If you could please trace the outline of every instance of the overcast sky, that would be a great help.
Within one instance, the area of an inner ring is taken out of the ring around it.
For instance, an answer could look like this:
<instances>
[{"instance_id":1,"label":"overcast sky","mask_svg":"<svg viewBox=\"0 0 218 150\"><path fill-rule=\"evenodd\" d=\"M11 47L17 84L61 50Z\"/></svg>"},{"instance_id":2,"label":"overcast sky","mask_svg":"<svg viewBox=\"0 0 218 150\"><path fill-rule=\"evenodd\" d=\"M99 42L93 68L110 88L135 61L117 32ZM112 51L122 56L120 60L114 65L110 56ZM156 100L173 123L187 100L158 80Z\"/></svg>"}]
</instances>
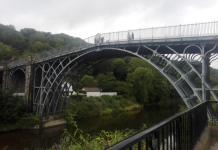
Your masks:
<instances>
[{"instance_id":1,"label":"overcast sky","mask_svg":"<svg viewBox=\"0 0 218 150\"><path fill-rule=\"evenodd\" d=\"M101 33L119 31L151 27L167 26L174 25L205 22L218 21L218 0L0 0L0 23L7 25L11 24L15 26L16 30L18 30L25 28L33 28L39 31L42 31L54 33L64 33L72 36L84 38L89 37L97 33Z\"/></svg>"}]
</instances>

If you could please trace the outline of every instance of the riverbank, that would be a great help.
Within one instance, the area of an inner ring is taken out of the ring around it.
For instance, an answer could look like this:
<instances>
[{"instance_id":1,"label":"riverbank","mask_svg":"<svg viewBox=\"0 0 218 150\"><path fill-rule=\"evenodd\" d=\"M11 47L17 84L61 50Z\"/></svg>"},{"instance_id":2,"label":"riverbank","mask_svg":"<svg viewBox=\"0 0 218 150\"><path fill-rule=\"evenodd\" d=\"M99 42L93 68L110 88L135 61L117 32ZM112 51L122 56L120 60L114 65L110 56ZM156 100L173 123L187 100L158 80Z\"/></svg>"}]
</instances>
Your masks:
<instances>
[{"instance_id":1,"label":"riverbank","mask_svg":"<svg viewBox=\"0 0 218 150\"><path fill-rule=\"evenodd\" d=\"M133 111L128 111L117 113L113 113L109 115L104 115L86 118L87 119L76 119L77 124L79 129L83 130L83 135L86 136L87 134L94 135L99 134L103 130L109 132L123 131L127 132L131 129L140 130L144 123L148 128L159 122L177 113L179 109L178 102L168 104L164 103L160 106L152 106L137 110ZM48 149L57 144L60 146L60 141L63 137L64 129L66 128L68 132L73 136L75 132L75 127L70 124L66 124L59 126L53 127L40 130L20 130L0 133L1 134L0 139L0 150L4 147L8 146L10 150L22 150L26 148L30 150L33 149Z\"/></svg>"},{"instance_id":2,"label":"riverbank","mask_svg":"<svg viewBox=\"0 0 218 150\"><path fill-rule=\"evenodd\" d=\"M22 118L19 119L16 123L12 124L11 123L3 124L0 123L0 132L5 132L17 130L28 129L38 124L40 124L39 116L37 114L36 116L30 113L31 114L24 114Z\"/></svg>"},{"instance_id":3,"label":"riverbank","mask_svg":"<svg viewBox=\"0 0 218 150\"><path fill-rule=\"evenodd\" d=\"M112 96L104 95L100 97L84 97L81 99L68 99L69 103L69 105L67 111L76 118L79 119L87 118L97 116L107 115L120 112L130 111L140 109L144 108L143 107L143 106L138 104L134 99L135 98L126 98L122 96L118 96L116 95Z\"/></svg>"},{"instance_id":4,"label":"riverbank","mask_svg":"<svg viewBox=\"0 0 218 150\"><path fill-rule=\"evenodd\" d=\"M81 97L78 99L74 97L74 99L70 98L68 99L69 103L68 110L67 109L68 114L72 115L76 118L79 119L88 118L92 117L97 116L107 115L115 113L128 111L137 110L142 108L143 107L133 100L135 99L128 98L128 99L122 96L109 96L105 95L101 97L85 97L81 98ZM26 129L30 129L40 124L39 116L35 116L31 114L27 114L23 113L18 117L16 122L12 123L8 121L8 122L4 124L0 123L0 132L4 132L16 130ZM67 114L63 112L63 117L64 115L66 120L67 120L66 115ZM23 101L19 100L21 101L19 104ZM12 117L13 113L11 113Z\"/></svg>"}]
</instances>

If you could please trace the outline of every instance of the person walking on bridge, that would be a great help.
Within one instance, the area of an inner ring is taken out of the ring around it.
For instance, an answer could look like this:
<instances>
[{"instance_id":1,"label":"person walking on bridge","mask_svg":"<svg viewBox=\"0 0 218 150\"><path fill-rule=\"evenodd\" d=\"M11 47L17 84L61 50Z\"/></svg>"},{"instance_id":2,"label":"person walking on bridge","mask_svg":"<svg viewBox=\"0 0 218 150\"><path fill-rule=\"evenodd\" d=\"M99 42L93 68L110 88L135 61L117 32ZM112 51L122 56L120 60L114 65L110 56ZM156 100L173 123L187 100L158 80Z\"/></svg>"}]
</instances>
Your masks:
<instances>
[{"instance_id":1,"label":"person walking on bridge","mask_svg":"<svg viewBox=\"0 0 218 150\"><path fill-rule=\"evenodd\" d=\"M104 41L104 37L101 37L101 43L105 42Z\"/></svg>"}]
</instances>

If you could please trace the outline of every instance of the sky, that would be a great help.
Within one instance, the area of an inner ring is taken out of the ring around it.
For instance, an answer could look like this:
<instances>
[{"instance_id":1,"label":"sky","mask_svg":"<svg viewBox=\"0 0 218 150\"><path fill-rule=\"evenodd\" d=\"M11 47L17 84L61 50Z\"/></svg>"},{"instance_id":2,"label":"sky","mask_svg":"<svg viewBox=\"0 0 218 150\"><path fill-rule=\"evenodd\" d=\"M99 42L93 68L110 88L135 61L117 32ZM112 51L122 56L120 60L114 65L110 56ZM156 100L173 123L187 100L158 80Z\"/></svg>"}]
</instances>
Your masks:
<instances>
[{"instance_id":1,"label":"sky","mask_svg":"<svg viewBox=\"0 0 218 150\"><path fill-rule=\"evenodd\" d=\"M0 23L6 25L10 24L15 26L16 30L18 30L25 28L33 28L38 31L42 31L54 33L64 33L71 36L85 38L101 33L113 32L136 29L165 26L196 23L218 21L218 0L0 0Z\"/></svg>"}]
</instances>

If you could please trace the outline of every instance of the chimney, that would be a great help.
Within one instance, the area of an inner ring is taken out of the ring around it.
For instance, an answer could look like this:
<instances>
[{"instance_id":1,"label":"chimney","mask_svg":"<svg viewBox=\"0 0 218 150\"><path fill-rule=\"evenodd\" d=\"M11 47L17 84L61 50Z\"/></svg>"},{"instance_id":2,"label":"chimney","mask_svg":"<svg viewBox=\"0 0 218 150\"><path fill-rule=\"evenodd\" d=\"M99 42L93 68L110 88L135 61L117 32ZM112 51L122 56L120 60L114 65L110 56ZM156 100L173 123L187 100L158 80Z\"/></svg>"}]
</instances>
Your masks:
<instances>
[{"instance_id":1,"label":"chimney","mask_svg":"<svg viewBox=\"0 0 218 150\"><path fill-rule=\"evenodd\" d=\"M12 56L12 60L16 60L17 58L17 56L13 55Z\"/></svg>"}]
</instances>

